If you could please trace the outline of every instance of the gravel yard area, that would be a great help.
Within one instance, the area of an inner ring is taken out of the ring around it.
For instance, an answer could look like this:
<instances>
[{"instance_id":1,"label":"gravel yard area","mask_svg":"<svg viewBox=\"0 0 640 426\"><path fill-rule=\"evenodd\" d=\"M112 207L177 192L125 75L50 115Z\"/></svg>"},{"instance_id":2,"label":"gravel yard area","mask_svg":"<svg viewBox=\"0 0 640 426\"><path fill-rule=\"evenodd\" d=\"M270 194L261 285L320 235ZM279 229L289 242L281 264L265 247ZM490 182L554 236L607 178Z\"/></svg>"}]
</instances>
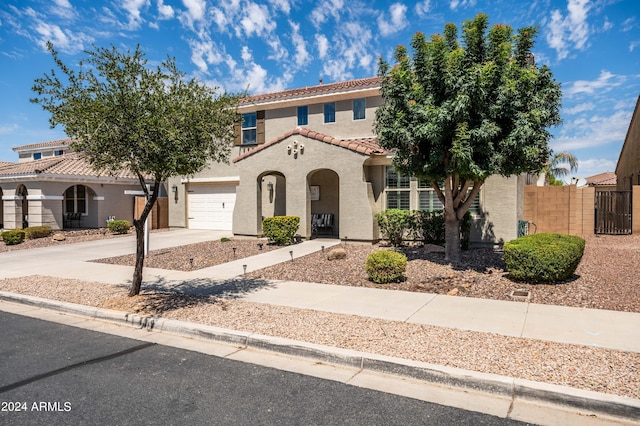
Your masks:
<instances>
[{"instance_id":1,"label":"gravel yard area","mask_svg":"<svg viewBox=\"0 0 640 426\"><path fill-rule=\"evenodd\" d=\"M640 399L640 354L576 345L554 343L475 332L277 306L204 296L177 295L170 292L144 290L138 297L127 297L127 288L51 277L32 276L0 281L0 290L131 312L136 312L251 332L479 371L603 392ZM554 285L513 283L504 271L500 252L486 249L466 251L462 266L455 268L445 263L442 254L419 248L404 248L409 259L406 282L382 286L368 282L364 271L366 256L372 251L384 247L350 243L342 246L347 252L346 259L327 261L328 250L248 274L255 278L319 282L335 284L445 293L460 296L510 300L512 290L523 289L531 292L530 302L640 312L640 294L635 273L640 260L640 236L589 236L587 241L585 254L573 280ZM190 268L193 259L194 269L229 261L229 243L236 247L236 255L243 258L259 251L258 240L215 241L160 251L147 259L145 266L153 266L151 258L158 257L163 267ZM96 234L93 238L114 238ZM263 251L275 248L264 244ZM114 258L104 262L115 263Z\"/></svg>"},{"instance_id":2,"label":"gravel yard area","mask_svg":"<svg viewBox=\"0 0 640 426\"><path fill-rule=\"evenodd\" d=\"M21 243L16 245L6 245L0 241L0 253L17 250L21 250L58 245L70 244L89 241L93 241L99 239L104 239L121 238L128 235L135 235L135 230L131 229L129 234L112 234L105 228L98 229L85 229L75 230L57 231L54 233L62 233L65 237L65 241L55 241L50 238L26 239ZM161 232L164 230L159 230L151 232Z\"/></svg>"},{"instance_id":3,"label":"gravel yard area","mask_svg":"<svg viewBox=\"0 0 640 426\"><path fill-rule=\"evenodd\" d=\"M191 271L201 269L267 252L281 247L267 244L266 240L248 239L233 239L223 242L219 240L173 247L169 249L151 250L145 258L144 266L148 267L172 270ZM134 266L136 257L134 253L129 255L93 260L100 263Z\"/></svg>"},{"instance_id":4,"label":"gravel yard area","mask_svg":"<svg viewBox=\"0 0 640 426\"><path fill-rule=\"evenodd\" d=\"M18 279L0 280L0 290L31 295L86 305L164 317L236 330L280 337L343 348L525 379L551 383L640 399L640 354L576 345L555 343L439 327L277 306L204 296L177 295L171 292L143 290L140 296L128 297L126 288L52 277L31 276Z\"/></svg>"}]
</instances>

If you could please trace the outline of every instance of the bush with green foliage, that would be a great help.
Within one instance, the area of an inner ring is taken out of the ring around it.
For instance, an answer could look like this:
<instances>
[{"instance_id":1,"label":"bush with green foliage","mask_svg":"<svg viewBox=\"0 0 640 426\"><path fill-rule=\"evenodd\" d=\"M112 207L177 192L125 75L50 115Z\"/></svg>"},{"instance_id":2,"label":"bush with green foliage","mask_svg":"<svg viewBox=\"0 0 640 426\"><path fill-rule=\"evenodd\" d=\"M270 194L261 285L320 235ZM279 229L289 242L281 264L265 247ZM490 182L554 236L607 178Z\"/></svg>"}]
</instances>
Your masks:
<instances>
[{"instance_id":1,"label":"bush with green foliage","mask_svg":"<svg viewBox=\"0 0 640 426\"><path fill-rule=\"evenodd\" d=\"M370 254L367 259L365 268L370 280L376 283L382 284L394 282L399 282L405 280L404 272L406 271L407 259L405 255L391 250L380 250Z\"/></svg>"},{"instance_id":2,"label":"bush with green foliage","mask_svg":"<svg viewBox=\"0 0 640 426\"><path fill-rule=\"evenodd\" d=\"M25 233L25 237L28 239L32 239L43 238L50 236L53 232L50 226L31 226L33 227L28 227L24 229Z\"/></svg>"},{"instance_id":3,"label":"bush with green foliage","mask_svg":"<svg viewBox=\"0 0 640 426\"><path fill-rule=\"evenodd\" d=\"M573 275L584 254L585 240L576 236L560 234L543 233L525 236L505 243L503 256L509 276L515 280L537 283L542 282L552 283L568 279Z\"/></svg>"},{"instance_id":4,"label":"bush with green foliage","mask_svg":"<svg viewBox=\"0 0 640 426\"><path fill-rule=\"evenodd\" d=\"M441 211L427 211L419 210L414 212L413 211L412 232L414 239L426 243L442 245L445 241L445 232L444 217Z\"/></svg>"},{"instance_id":5,"label":"bush with green foliage","mask_svg":"<svg viewBox=\"0 0 640 426\"><path fill-rule=\"evenodd\" d=\"M223 237L219 240L224 243L225 242L230 242L231 240L231 239L227 237Z\"/></svg>"},{"instance_id":6,"label":"bush with green foliage","mask_svg":"<svg viewBox=\"0 0 640 426\"><path fill-rule=\"evenodd\" d=\"M413 221L411 214L408 210L394 209L387 209L387 210L380 212L375 215L380 230L384 239L388 240L391 245L395 247L401 246L411 230Z\"/></svg>"},{"instance_id":7,"label":"bush with green foliage","mask_svg":"<svg viewBox=\"0 0 640 426\"><path fill-rule=\"evenodd\" d=\"M263 234L268 238L269 242L280 245L290 244L294 242L294 238L299 227L300 220L300 216L276 216L265 218L262 223Z\"/></svg>"},{"instance_id":8,"label":"bush with green foliage","mask_svg":"<svg viewBox=\"0 0 640 426\"><path fill-rule=\"evenodd\" d=\"M0 234L3 241L6 245L15 245L19 244L23 242L25 238L25 230L8 230L10 231L5 231Z\"/></svg>"},{"instance_id":9,"label":"bush with green foliage","mask_svg":"<svg viewBox=\"0 0 640 426\"><path fill-rule=\"evenodd\" d=\"M116 234L124 234L129 232L131 225L129 221L125 220L112 220L107 223L107 226L110 232Z\"/></svg>"}]
</instances>

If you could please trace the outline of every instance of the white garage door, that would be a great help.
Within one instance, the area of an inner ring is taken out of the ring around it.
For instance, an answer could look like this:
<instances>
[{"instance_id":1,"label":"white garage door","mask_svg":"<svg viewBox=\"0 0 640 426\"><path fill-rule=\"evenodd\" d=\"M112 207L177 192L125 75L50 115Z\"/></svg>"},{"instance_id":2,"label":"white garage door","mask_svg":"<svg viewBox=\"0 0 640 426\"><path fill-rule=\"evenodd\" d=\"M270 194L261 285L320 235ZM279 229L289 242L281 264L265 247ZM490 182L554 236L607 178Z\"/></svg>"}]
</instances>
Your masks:
<instances>
[{"instance_id":1,"label":"white garage door","mask_svg":"<svg viewBox=\"0 0 640 426\"><path fill-rule=\"evenodd\" d=\"M236 198L236 184L193 184L188 186L188 209L189 229L232 230L232 221Z\"/></svg>"}]
</instances>

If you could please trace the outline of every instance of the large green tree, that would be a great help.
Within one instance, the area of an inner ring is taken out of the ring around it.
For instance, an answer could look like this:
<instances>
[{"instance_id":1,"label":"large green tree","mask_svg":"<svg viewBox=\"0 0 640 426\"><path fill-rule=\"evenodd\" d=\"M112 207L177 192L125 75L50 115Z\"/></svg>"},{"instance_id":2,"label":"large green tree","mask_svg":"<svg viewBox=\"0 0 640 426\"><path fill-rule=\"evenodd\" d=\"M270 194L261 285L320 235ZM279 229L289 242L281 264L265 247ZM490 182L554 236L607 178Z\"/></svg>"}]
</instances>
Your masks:
<instances>
[{"instance_id":1,"label":"large green tree","mask_svg":"<svg viewBox=\"0 0 640 426\"><path fill-rule=\"evenodd\" d=\"M74 69L64 64L53 45L49 42L48 47L57 68L35 80L33 91L38 95L30 101L40 104L50 115L50 126L62 125L67 135L73 139L72 148L83 153L96 172L116 175L123 170L128 170L137 176L146 197L146 203L140 217L134 219L137 240L135 269L129 295L136 295L140 292L144 259L144 224L157 199L161 184L171 176L196 174L211 161L227 161L233 139L233 122L236 116L237 96L217 93L215 89L187 77L176 66L175 59L169 58L152 68L138 45L134 51L121 52L113 46L109 48L92 48Z\"/></svg>"},{"instance_id":2,"label":"large green tree","mask_svg":"<svg viewBox=\"0 0 640 426\"><path fill-rule=\"evenodd\" d=\"M394 151L393 164L401 173L428 181L444 206L446 242L445 258L454 263L460 260L460 222L485 181L491 175L507 176L542 170L549 157L548 142L551 136L547 128L560 123L561 90L548 67L535 65L531 51L537 29L533 27L522 28L515 33L508 25L494 25L489 29L487 15L479 14L472 20L464 21L460 40L456 24L446 24L443 35L433 35L428 41L422 33L416 33L411 40L412 58L404 46L396 47L393 67L380 58L381 92L385 102L376 112L375 130L380 146Z\"/></svg>"}]
</instances>

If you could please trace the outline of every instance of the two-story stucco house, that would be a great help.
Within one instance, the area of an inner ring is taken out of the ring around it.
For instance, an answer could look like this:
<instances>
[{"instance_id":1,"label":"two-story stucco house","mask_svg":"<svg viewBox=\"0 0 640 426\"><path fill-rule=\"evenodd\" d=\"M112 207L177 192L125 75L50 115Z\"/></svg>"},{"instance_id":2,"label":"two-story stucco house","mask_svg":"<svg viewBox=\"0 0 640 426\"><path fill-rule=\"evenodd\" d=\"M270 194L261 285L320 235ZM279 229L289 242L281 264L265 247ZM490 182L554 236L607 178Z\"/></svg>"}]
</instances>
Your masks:
<instances>
[{"instance_id":1,"label":"two-story stucco house","mask_svg":"<svg viewBox=\"0 0 640 426\"><path fill-rule=\"evenodd\" d=\"M392 154L377 145L373 129L376 108L384 102L379 90L380 78L374 77L246 97L238 107L243 120L236 127L237 139L228 164L211 163L208 168L194 176L170 178L169 226L196 229L215 229L232 231L234 235L257 236L262 235L261 224L263 218L278 215L297 215L302 219L298 234L305 238L313 237L312 217L317 214L331 214L334 226L323 231L342 239L372 242L380 238L374 214L388 208L438 210L442 207L434 191L417 179L399 176L391 165ZM474 220L472 243L492 244L517 238L517 221L522 217L524 176L506 178L495 176L486 181L473 208Z\"/></svg>"}]
</instances>

